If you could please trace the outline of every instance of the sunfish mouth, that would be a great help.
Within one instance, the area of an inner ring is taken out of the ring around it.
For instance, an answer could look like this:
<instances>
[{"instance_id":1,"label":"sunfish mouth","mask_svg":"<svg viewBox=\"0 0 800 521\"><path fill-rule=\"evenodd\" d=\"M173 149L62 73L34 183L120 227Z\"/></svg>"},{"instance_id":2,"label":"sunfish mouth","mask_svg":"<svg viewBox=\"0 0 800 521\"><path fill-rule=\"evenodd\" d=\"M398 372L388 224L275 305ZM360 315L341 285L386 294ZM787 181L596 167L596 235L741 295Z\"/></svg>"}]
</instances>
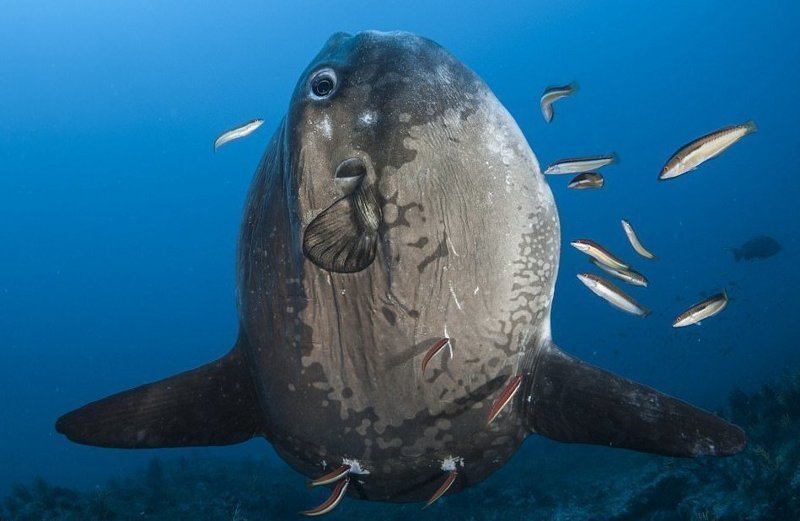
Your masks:
<instances>
[{"instance_id":1,"label":"sunfish mouth","mask_svg":"<svg viewBox=\"0 0 800 521\"><path fill-rule=\"evenodd\" d=\"M341 162L337 167L334 174L334 184L340 189L344 195L349 195L359 187L367 174L367 166L364 160L359 157L351 157Z\"/></svg>"}]
</instances>

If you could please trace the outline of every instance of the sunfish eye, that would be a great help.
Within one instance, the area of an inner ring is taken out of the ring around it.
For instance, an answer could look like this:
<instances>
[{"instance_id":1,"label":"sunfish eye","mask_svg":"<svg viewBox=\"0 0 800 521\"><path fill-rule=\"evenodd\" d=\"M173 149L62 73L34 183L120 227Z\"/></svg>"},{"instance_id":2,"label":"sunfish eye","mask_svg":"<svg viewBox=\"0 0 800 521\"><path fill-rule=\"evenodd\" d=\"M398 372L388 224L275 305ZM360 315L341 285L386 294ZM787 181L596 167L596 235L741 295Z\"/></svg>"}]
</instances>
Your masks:
<instances>
[{"instance_id":1,"label":"sunfish eye","mask_svg":"<svg viewBox=\"0 0 800 521\"><path fill-rule=\"evenodd\" d=\"M310 81L310 89L314 97L319 98L327 98L335 89L337 82L336 73L331 69L323 69L313 75Z\"/></svg>"},{"instance_id":2,"label":"sunfish eye","mask_svg":"<svg viewBox=\"0 0 800 521\"><path fill-rule=\"evenodd\" d=\"M362 160L354 157L345 160L338 165L334 175L334 181L337 187L346 195L352 193L361 183L367 172L366 166Z\"/></svg>"}]
</instances>

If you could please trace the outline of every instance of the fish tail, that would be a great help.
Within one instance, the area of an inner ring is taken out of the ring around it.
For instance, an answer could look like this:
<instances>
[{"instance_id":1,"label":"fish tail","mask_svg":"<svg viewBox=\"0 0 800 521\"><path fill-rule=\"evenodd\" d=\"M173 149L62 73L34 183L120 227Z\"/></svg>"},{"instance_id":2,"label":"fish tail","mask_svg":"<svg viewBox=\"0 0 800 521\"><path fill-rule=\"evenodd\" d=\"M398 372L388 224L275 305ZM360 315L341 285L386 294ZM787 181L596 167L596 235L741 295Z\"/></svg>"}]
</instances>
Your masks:
<instances>
[{"instance_id":1,"label":"fish tail","mask_svg":"<svg viewBox=\"0 0 800 521\"><path fill-rule=\"evenodd\" d=\"M749 120L743 124L743 126L748 134L757 132L758 129L756 124L753 120Z\"/></svg>"},{"instance_id":2,"label":"fish tail","mask_svg":"<svg viewBox=\"0 0 800 521\"><path fill-rule=\"evenodd\" d=\"M571 94L574 94L579 91L580 87L580 85L577 81L573 81L568 84L568 88L571 90Z\"/></svg>"},{"instance_id":3,"label":"fish tail","mask_svg":"<svg viewBox=\"0 0 800 521\"><path fill-rule=\"evenodd\" d=\"M619 164L622 162L621 161L618 154L616 152L612 152L610 155L612 159L612 164Z\"/></svg>"}]
</instances>

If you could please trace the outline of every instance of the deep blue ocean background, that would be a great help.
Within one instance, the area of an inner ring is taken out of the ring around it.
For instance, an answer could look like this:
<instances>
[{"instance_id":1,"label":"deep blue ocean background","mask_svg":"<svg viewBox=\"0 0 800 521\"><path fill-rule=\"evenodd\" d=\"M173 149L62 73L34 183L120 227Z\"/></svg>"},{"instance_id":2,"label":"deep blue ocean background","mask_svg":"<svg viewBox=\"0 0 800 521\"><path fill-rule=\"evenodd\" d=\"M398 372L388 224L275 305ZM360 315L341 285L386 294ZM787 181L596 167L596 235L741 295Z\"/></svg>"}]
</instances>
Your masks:
<instances>
[{"instance_id":1,"label":"deep blue ocean background","mask_svg":"<svg viewBox=\"0 0 800 521\"><path fill-rule=\"evenodd\" d=\"M794 1L546 2L316 1L304 2L6 1L0 5L0 224L0 494L39 475L56 484L87 490L145 465L150 458L267 456L281 466L270 445L259 439L237 447L147 451L104 450L72 444L53 430L58 415L105 395L192 368L224 354L236 339L235 248L246 190L270 135L285 111L297 78L333 31L411 30L437 41L482 76L518 121L543 167L561 157L617 152L622 162L604 169L606 188L596 191L567 191L568 176L550 179L562 222L562 257L553 310L553 336L561 348L590 362L713 410L722 407L733 388L752 390L787 371L800 370L799 331L799 163L800 3ZM624 216L660 259L634 262L652 284L630 292L654 313L644 321L617 311L587 291L574 276L590 265L567 241L581 237L595 239L628 259L636 259L619 225ZM709 131L753 119L760 130L695 172L667 183L655 181L662 165L679 146ZM673 330L670 322L682 309L725 287L732 299L727 310L699 327ZM586 458L607 458L610 449L567 447L542 439L530 439L512 462L574 451ZM761 261L735 262L729 249L763 233L782 243L781 254ZM556 104L553 124L545 124L537 102L546 85L580 82L579 93ZM265 126L252 136L213 153L211 143L219 132L254 117L265 118ZM509 479L508 471L489 480Z\"/></svg>"}]
</instances>

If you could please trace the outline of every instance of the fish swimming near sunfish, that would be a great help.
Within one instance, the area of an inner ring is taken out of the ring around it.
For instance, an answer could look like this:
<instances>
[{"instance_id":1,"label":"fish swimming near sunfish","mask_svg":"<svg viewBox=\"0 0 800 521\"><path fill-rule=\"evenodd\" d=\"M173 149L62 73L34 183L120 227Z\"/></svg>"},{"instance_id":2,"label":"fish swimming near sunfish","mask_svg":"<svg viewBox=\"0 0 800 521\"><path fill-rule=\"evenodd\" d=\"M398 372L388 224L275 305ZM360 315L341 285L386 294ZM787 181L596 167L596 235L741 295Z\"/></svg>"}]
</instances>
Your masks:
<instances>
[{"instance_id":1,"label":"fish swimming near sunfish","mask_svg":"<svg viewBox=\"0 0 800 521\"><path fill-rule=\"evenodd\" d=\"M703 136L694 140L680 148L667 162L660 172L658 179L663 180L677 177L695 169L703 163L719 155L745 136L756 132L757 128L753 120L742 124L726 127Z\"/></svg>"},{"instance_id":2,"label":"fish swimming near sunfish","mask_svg":"<svg viewBox=\"0 0 800 521\"><path fill-rule=\"evenodd\" d=\"M691 325L699 325L702 320L716 315L722 311L727 305L729 300L726 292L725 291L714 295L693 306L678 316L673 323L673 328L679 328Z\"/></svg>"},{"instance_id":3,"label":"fish swimming near sunfish","mask_svg":"<svg viewBox=\"0 0 800 521\"><path fill-rule=\"evenodd\" d=\"M263 124L264 120L260 119L254 119L234 128L224 132L219 136L217 138L214 143L214 150L216 151L222 146L232 141L246 137L254 132Z\"/></svg>"},{"instance_id":4,"label":"fish swimming near sunfish","mask_svg":"<svg viewBox=\"0 0 800 521\"><path fill-rule=\"evenodd\" d=\"M764 235L760 235L749 240L738 247L731 250L736 261L745 260L749 261L753 260L769 258L779 253L782 249L782 245L772 237Z\"/></svg>"},{"instance_id":5,"label":"fish swimming near sunfish","mask_svg":"<svg viewBox=\"0 0 800 521\"><path fill-rule=\"evenodd\" d=\"M552 193L521 130L487 85L470 69L435 42L405 32L369 32L333 35L300 76L283 120L279 123L253 179L245 207L238 247L238 334L229 353L205 366L96 401L58 418L56 429L75 442L105 447L146 448L237 444L258 436L267 439L284 460L303 475L334 490L325 502L303 513L315 516L332 510L344 496L369 500L422 503L479 483L503 466L533 432L563 442L596 444L674 456L732 455L745 448L745 432L718 416L578 360L559 349L551 338L550 315L561 245L559 219ZM163 354L164 348L143 347L141 357ZM423 357L434 358L423 371Z\"/></svg>"},{"instance_id":6,"label":"fish swimming near sunfish","mask_svg":"<svg viewBox=\"0 0 800 521\"><path fill-rule=\"evenodd\" d=\"M649 259L655 259L655 255L645 248L640 241L635 231L629 221L622 219L621 222L625 234L634 250L642 256Z\"/></svg>"},{"instance_id":7,"label":"fish swimming near sunfish","mask_svg":"<svg viewBox=\"0 0 800 521\"><path fill-rule=\"evenodd\" d=\"M630 268L626 269L617 269L600 262L594 258L589 258L590 262L597 267L616 278L624 281L630 284L638 286L646 287L648 286L648 282L645 276Z\"/></svg>"},{"instance_id":8,"label":"fish swimming near sunfish","mask_svg":"<svg viewBox=\"0 0 800 521\"><path fill-rule=\"evenodd\" d=\"M553 103L557 100L575 93L578 89L577 83L573 82L569 84L561 86L551 86L546 88L540 100L540 105L543 116L546 122L550 123L554 117Z\"/></svg>"},{"instance_id":9,"label":"fish swimming near sunfish","mask_svg":"<svg viewBox=\"0 0 800 521\"><path fill-rule=\"evenodd\" d=\"M623 270L630 269L630 265L593 240L585 239L572 240L570 244L575 248L609 267L619 270Z\"/></svg>"},{"instance_id":10,"label":"fish swimming near sunfish","mask_svg":"<svg viewBox=\"0 0 800 521\"><path fill-rule=\"evenodd\" d=\"M568 188L573 189L582 190L587 189L602 188L604 184L604 179L601 174L593 172L585 172L577 175L568 183Z\"/></svg>"},{"instance_id":11,"label":"fish swimming near sunfish","mask_svg":"<svg viewBox=\"0 0 800 521\"><path fill-rule=\"evenodd\" d=\"M580 281L595 294L605 300L614 307L618 309L638 316L645 317L650 315L651 311L640 304L614 284L607 280L599 276L588 273L579 273L577 276Z\"/></svg>"},{"instance_id":12,"label":"fish swimming near sunfish","mask_svg":"<svg viewBox=\"0 0 800 521\"><path fill-rule=\"evenodd\" d=\"M619 161L615 153L603 156L593 156L562 159L551 163L543 174L551 175L574 174L588 172Z\"/></svg>"}]
</instances>

